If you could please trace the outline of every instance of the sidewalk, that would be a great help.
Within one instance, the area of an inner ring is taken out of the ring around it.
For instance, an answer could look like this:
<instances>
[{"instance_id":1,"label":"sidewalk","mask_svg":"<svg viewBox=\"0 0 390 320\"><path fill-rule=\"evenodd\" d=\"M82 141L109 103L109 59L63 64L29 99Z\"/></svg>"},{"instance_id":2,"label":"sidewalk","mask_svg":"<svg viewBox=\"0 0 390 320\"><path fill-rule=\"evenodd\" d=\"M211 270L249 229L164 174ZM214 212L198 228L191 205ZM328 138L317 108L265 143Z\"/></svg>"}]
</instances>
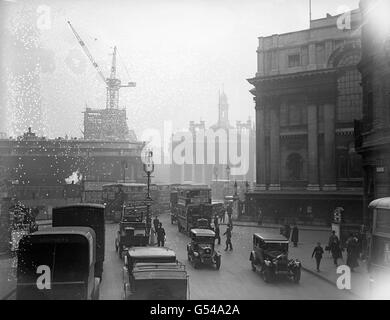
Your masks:
<instances>
[{"instance_id":1,"label":"sidewalk","mask_svg":"<svg viewBox=\"0 0 390 320\"><path fill-rule=\"evenodd\" d=\"M258 223L256 222L249 222L245 221L233 220L233 226L254 227L269 228L278 229L282 226L280 224L264 223L262 225L258 225ZM330 227L314 226L310 226L298 225L299 230L316 231L326 231L330 232L331 228ZM224 223L220 223L220 225L226 225L227 218L226 218Z\"/></svg>"}]
</instances>

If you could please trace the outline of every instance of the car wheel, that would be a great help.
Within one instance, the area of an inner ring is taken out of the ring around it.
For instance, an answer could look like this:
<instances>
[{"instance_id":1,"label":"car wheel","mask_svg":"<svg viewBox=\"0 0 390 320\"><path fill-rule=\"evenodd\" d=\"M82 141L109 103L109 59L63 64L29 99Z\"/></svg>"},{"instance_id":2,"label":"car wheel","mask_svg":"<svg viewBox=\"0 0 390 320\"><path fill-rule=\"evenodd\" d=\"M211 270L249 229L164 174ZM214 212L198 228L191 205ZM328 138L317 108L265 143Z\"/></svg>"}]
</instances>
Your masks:
<instances>
[{"instance_id":1,"label":"car wheel","mask_svg":"<svg viewBox=\"0 0 390 320\"><path fill-rule=\"evenodd\" d=\"M256 271L256 267L254 262L255 261L251 260L251 267L252 271L256 272L254 271Z\"/></svg>"},{"instance_id":2,"label":"car wheel","mask_svg":"<svg viewBox=\"0 0 390 320\"><path fill-rule=\"evenodd\" d=\"M263 280L267 283L271 282L271 270L269 268L265 268L265 269L262 274L263 276Z\"/></svg>"},{"instance_id":3,"label":"car wheel","mask_svg":"<svg viewBox=\"0 0 390 320\"><path fill-rule=\"evenodd\" d=\"M118 252L118 245L116 240L115 243L115 251Z\"/></svg>"},{"instance_id":4,"label":"car wheel","mask_svg":"<svg viewBox=\"0 0 390 320\"><path fill-rule=\"evenodd\" d=\"M294 274L293 280L295 283L299 283L300 282L301 274L301 269L297 269Z\"/></svg>"},{"instance_id":5,"label":"car wheel","mask_svg":"<svg viewBox=\"0 0 390 320\"><path fill-rule=\"evenodd\" d=\"M221 265L221 258L219 255L216 259L216 269L219 270Z\"/></svg>"},{"instance_id":6,"label":"car wheel","mask_svg":"<svg viewBox=\"0 0 390 320\"><path fill-rule=\"evenodd\" d=\"M193 264L195 269L199 269L200 265L200 262L199 261L195 259L194 261L193 259Z\"/></svg>"},{"instance_id":7,"label":"car wheel","mask_svg":"<svg viewBox=\"0 0 390 320\"><path fill-rule=\"evenodd\" d=\"M179 223L178 224L178 231L181 232L181 227Z\"/></svg>"},{"instance_id":8,"label":"car wheel","mask_svg":"<svg viewBox=\"0 0 390 320\"><path fill-rule=\"evenodd\" d=\"M191 256L188 252L187 257L189 262L190 261L191 263Z\"/></svg>"},{"instance_id":9,"label":"car wheel","mask_svg":"<svg viewBox=\"0 0 390 320\"><path fill-rule=\"evenodd\" d=\"M122 255L123 251L121 244L118 249L118 253L121 260L122 259Z\"/></svg>"}]
</instances>

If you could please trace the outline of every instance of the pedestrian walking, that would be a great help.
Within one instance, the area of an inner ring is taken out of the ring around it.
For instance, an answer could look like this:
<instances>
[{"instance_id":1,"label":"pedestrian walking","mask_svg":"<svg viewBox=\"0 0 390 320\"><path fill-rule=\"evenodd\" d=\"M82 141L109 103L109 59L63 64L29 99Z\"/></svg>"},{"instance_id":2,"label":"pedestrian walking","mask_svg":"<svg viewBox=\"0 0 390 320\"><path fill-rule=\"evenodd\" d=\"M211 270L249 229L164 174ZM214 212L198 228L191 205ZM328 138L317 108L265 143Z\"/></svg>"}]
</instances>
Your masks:
<instances>
[{"instance_id":1,"label":"pedestrian walking","mask_svg":"<svg viewBox=\"0 0 390 320\"><path fill-rule=\"evenodd\" d=\"M221 243L220 230L220 229L218 224L214 226L215 238L217 241L218 239L218 245L222 244Z\"/></svg>"},{"instance_id":2,"label":"pedestrian walking","mask_svg":"<svg viewBox=\"0 0 390 320\"><path fill-rule=\"evenodd\" d=\"M350 268L353 273L354 268L355 268L359 266L358 261L358 254L359 256L358 249L358 239L351 233L348 239L346 244L347 250L347 264Z\"/></svg>"},{"instance_id":3,"label":"pedestrian walking","mask_svg":"<svg viewBox=\"0 0 390 320\"><path fill-rule=\"evenodd\" d=\"M157 216L158 215L156 215L153 221L154 231L156 233L159 226L160 222Z\"/></svg>"},{"instance_id":4,"label":"pedestrian walking","mask_svg":"<svg viewBox=\"0 0 390 320\"><path fill-rule=\"evenodd\" d=\"M214 218L214 226L215 228L218 224L219 225L218 215L216 214Z\"/></svg>"},{"instance_id":5,"label":"pedestrian walking","mask_svg":"<svg viewBox=\"0 0 390 320\"><path fill-rule=\"evenodd\" d=\"M227 209L228 220L229 222L229 224L232 219L232 214L233 212L232 205L229 205Z\"/></svg>"},{"instance_id":6,"label":"pedestrian walking","mask_svg":"<svg viewBox=\"0 0 390 320\"><path fill-rule=\"evenodd\" d=\"M296 247L298 246L299 236L299 230L297 226L298 225L294 225L294 227L292 231L291 238L292 243L293 241L294 247Z\"/></svg>"},{"instance_id":7,"label":"pedestrian walking","mask_svg":"<svg viewBox=\"0 0 390 320\"><path fill-rule=\"evenodd\" d=\"M224 210L222 210L220 218L220 222L222 223L226 223L225 222L226 209Z\"/></svg>"},{"instance_id":8,"label":"pedestrian walking","mask_svg":"<svg viewBox=\"0 0 390 320\"><path fill-rule=\"evenodd\" d=\"M320 242L318 242L316 247L314 249L312 254L312 258L315 257L316 262L317 272L320 272L320 265L324 251L322 247L321 246Z\"/></svg>"},{"instance_id":9,"label":"pedestrian walking","mask_svg":"<svg viewBox=\"0 0 390 320\"><path fill-rule=\"evenodd\" d=\"M287 222L284 227L284 234L287 239L290 239L291 232L291 228L289 224Z\"/></svg>"},{"instance_id":10,"label":"pedestrian walking","mask_svg":"<svg viewBox=\"0 0 390 320\"><path fill-rule=\"evenodd\" d=\"M334 265L337 266L338 266L338 259L342 258L342 253L340 243L340 241L335 232L336 231L332 231L332 234L329 239L328 248L332 255L334 261Z\"/></svg>"},{"instance_id":11,"label":"pedestrian walking","mask_svg":"<svg viewBox=\"0 0 390 320\"><path fill-rule=\"evenodd\" d=\"M262 215L262 211L259 207L258 211L257 220L258 225L262 225L263 216Z\"/></svg>"},{"instance_id":12,"label":"pedestrian walking","mask_svg":"<svg viewBox=\"0 0 390 320\"><path fill-rule=\"evenodd\" d=\"M157 239L158 247L164 247L165 243L166 237L165 229L162 227L162 223L159 223L159 225L157 229Z\"/></svg>"},{"instance_id":13,"label":"pedestrian walking","mask_svg":"<svg viewBox=\"0 0 390 320\"><path fill-rule=\"evenodd\" d=\"M232 234L231 228L230 225L228 225L225 233L223 234L226 235L226 246L225 251L227 251L229 247L231 252L233 249L231 240Z\"/></svg>"}]
</instances>

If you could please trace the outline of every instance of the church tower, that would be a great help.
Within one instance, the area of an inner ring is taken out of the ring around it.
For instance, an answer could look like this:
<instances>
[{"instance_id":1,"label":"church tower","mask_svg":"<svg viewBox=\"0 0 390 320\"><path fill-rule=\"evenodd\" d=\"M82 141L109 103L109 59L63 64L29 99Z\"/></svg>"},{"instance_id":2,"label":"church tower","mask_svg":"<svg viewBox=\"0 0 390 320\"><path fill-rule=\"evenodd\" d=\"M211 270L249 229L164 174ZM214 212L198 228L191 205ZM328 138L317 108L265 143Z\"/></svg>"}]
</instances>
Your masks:
<instances>
[{"instance_id":1,"label":"church tower","mask_svg":"<svg viewBox=\"0 0 390 320\"><path fill-rule=\"evenodd\" d=\"M223 92L219 94L219 109L218 126L221 127L230 127L229 120L229 107L227 97L224 91L221 91Z\"/></svg>"}]
</instances>

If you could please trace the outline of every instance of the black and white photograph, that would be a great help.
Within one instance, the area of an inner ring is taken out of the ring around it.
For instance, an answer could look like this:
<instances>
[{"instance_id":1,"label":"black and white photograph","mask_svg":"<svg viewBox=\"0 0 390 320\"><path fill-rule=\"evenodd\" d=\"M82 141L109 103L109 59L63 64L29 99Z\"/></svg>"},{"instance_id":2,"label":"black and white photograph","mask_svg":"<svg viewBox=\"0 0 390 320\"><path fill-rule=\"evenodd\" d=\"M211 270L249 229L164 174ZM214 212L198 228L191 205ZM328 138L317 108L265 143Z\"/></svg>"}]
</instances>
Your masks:
<instances>
[{"instance_id":1,"label":"black and white photograph","mask_svg":"<svg viewBox=\"0 0 390 320\"><path fill-rule=\"evenodd\" d=\"M152 304L142 308L150 319L166 316L192 319L212 316L239 319L245 310L239 301L292 300L309 301L390 300L390 0L0 0L0 300L142 300ZM183 304L185 300L196 301L191 308Z\"/></svg>"}]
</instances>

